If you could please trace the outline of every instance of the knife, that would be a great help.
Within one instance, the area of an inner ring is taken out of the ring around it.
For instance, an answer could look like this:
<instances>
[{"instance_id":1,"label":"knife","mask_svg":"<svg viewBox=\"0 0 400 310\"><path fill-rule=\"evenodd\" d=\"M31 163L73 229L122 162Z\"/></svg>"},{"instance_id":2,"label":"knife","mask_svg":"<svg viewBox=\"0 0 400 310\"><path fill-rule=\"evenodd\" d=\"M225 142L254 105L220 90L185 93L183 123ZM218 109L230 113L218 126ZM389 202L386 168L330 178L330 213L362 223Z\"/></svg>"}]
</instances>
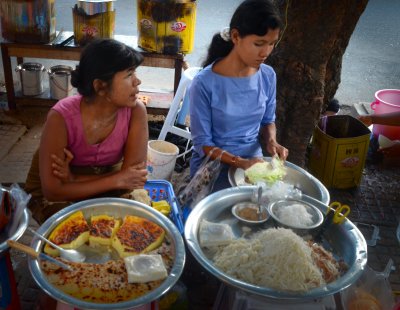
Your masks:
<instances>
[{"instance_id":1,"label":"knife","mask_svg":"<svg viewBox=\"0 0 400 310\"><path fill-rule=\"evenodd\" d=\"M46 260L51 262L61 267L66 270L73 271L73 268L70 266L48 255L47 254L35 251L34 249L30 247L20 243L13 240L7 240L7 244L11 247L26 253L35 258L36 259Z\"/></svg>"}]
</instances>

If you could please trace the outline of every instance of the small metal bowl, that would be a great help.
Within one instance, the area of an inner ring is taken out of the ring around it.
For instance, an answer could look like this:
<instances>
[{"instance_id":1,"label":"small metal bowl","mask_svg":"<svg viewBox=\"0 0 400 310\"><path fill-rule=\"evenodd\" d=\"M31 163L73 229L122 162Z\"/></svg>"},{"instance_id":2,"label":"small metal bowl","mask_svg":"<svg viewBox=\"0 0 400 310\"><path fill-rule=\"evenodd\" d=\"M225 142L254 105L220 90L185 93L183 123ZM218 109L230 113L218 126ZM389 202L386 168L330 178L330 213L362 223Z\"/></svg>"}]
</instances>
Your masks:
<instances>
[{"instance_id":1,"label":"small metal bowl","mask_svg":"<svg viewBox=\"0 0 400 310\"><path fill-rule=\"evenodd\" d=\"M276 226L292 229L296 233L300 235L313 234L319 226L323 223L324 217L321 211L315 206L310 203L301 200L293 199L288 199L286 200L281 200L273 202L268 205L268 211L273 219ZM293 225L292 223L284 222L279 216L279 211L286 207L290 206L295 204L299 204L304 206L309 214L313 217L311 217L312 224L308 225Z\"/></svg>"},{"instance_id":2,"label":"small metal bowl","mask_svg":"<svg viewBox=\"0 0 400 310\"><path fill-rule=\"evenodd\" d=\"M244 223L249 224L260 224L266 222L269 218L270 217L268 213L267 207L262 205L261 208L261 218L259 219L254 219L254 220L249 217L244 216L243 212L246 208L249 216L258 217L258 204L251 202L242 202L234 205L231 210L233 215L239 220Z\"/></svg>"}]
</instances>

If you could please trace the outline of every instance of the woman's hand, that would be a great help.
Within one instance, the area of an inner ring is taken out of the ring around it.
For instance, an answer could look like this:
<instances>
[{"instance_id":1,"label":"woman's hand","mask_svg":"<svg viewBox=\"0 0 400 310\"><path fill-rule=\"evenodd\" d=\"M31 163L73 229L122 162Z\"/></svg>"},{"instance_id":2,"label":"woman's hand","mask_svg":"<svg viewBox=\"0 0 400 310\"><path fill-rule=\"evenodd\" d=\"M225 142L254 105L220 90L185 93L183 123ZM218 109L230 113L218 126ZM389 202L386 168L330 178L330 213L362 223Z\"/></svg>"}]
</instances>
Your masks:
<instances>
[{"instance_id":1,"label":"woman's hand","mask_svg":"<svg viewBox=\"0 0 400 310\"><path fill-rule=\"evenodd\" d=\"M139 163L141 164L132 165L128 167L123 169L117 174L118 180L118 188L123 189L132 190L138 188L143 188L145 183L147 180L147 174L146 163Z\"/></svg>"},{"instance_id":2,"label":"woman's hand","mask_svg":"<svg viewBox=\"0 0 400 310\"><path fill-rule=\"evenodd\" d=\"M287 149L279 144L275 141L274 141L272 142L271 142L266 145L266 149L268 152L272 157L276 155L278 155L280 159L285 160L286 160L287 157L289 153L288 149Z\"/></svg>"},{"instance_id":3,"label":"woman's hand","mask_svg":"<svg viewBox=\"0 0 400 310\"><path fill-rule=\"evenodd\" d=\"M368 127L371 125L372 125L372 117L369 115L362 115L357 118Z\"/></svg>"},{"instance_id":4,"label":"woman's hand","mask_svg":"<svg viewBox=\"0 0 400 310\"><path fill-rule=\"evenodd\" d=\"M72 161L74 157L72 153L67 149L64 149L64 153L65 155L64 159L62 159L54 154L51 155L52 161L52 169L53 175L59 179L64 183L68 182L72 182L74 179L74 175L71 173L69 165L71 161Z\"/></svg>"},{"instance_id":5,"label":"woman's hand","mask_svg":"<svg viewBox=\"0 0 400 310\"><path fill-rule=\"evenodd\" d=\"M396 144L390 147L385 148L381 148L377 151L379 152L384 155L384 156L389 158L394 157L399 157L400 159L400 144Z\"/></svg>"}]
</instances>

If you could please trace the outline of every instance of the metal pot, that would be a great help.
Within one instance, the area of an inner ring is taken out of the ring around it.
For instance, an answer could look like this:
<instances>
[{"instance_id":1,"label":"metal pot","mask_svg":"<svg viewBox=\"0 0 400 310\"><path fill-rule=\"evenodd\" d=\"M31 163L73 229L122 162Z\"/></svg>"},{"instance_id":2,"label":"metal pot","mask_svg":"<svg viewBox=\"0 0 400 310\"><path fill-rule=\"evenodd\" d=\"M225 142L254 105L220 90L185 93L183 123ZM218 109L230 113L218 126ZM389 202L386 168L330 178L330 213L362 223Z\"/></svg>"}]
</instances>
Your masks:
<instances>
[{"instance_id":1,"label":"metal pot","mask_svg":"<svg viewBox=\"0 0 400 310\"><path fill-rule=\"evenodd\" d=\"M174 224L168 218L152 208L139 202L120 198L97 198L76 203L63 209L48 219L37 231L41 236L48 237L52 230L61 222L78 210L83 212L85 218L89 218L93 215L106 214L121 218L127 215L134 215L146 218L163 227L167 236L171 240L175 258L173 266L167 278L159 286L149 293L134 299L121 302L105 304L95 303L78 299L71 296L55 287L48 281L37 260L28 258L29 267L33 277L41 289L59 301L81 309L129 309L141 306L149 303L157 299L171 288L178 280L183 270L185 258L185 250L182 236ZM35 238L31 245L36 251L43 252L44 242Z\"/></svg>"},{"instance_id":2,"label":"metal pot","mask_svg":"<svg viewBox=\"0 0 400 310\"><path fill-rule=\"evenodd\" d=\"M47 71L49 76L50 96L51 98L59 100L66 97L71 95L73 90L71 83L71 73L73 68L69 66L60 65L56 66L53 66Z\"/></svg>"},{"instance_id":3,"label":"metal pot","mask_svg":"<svg viewBox=\"0 0 400 310\"><path fill-rule=\"evenodd\" d=\"M191 212L185 224L185 238L189 249L197 261L209 272L218 278L223 282L231 286L249 293L259 295L274 300L282 299L289 302L302 301L329 296L346 288L355 282L361 275L367 262L367 245L365 239L362 234L358 229L350 220L346 219L341 225L331 224L324 231L322 237L322 245L330 247L331 252L344 260L348 267L347 271L335 281L303 293L297 293L281 291L266 287L259 286L238 280L220 270L214 266L210 252L200 246L199 237L200 222L204 219L211 222L222 223L230 225L235 236L238 238L243 236L243 226L231 213L231 208L234 204L251 200L255 186L240 186L219 191L205 198L198 203ZM303 195L302 199L307 202L317 207L322 213L326 213L328 206L308 196ZM255 226L246 226L248 231L246 234L248 236L257 231L273 227L272 221L267 221L266 223Z\"/></svg>"},{"instance_id":4,"label":"metal pot","mask_svg":"<svg viewBox=\"0 0 400 310\"><path fill-rule=\"evenodd\" d=\"M82 9L87 15L93 15L108 12L113 11L115 10L114 3L115 0L111 0L97 1L96 2L92 1L79 0L78 3L78 8Z\"/></svg>"},{"instance_id":5,"label":"metal pot","mask_svg":"<svg viewBox=\"0 0 400 310\"><path fill-rule=\"evenodd\" d=\"M30 63L24 63L16 67L15 71L20 73L20 78L22 91L23 95L28 96L33 96L40 95L43 91L43 83L44 73L46 70L42 64L38 63L34 63L28 62Z\"/></svg>"},{"instance_id":6,"label":"metal pot","mask_svg":"<svg viewBox=\"0 0 400 310\"><path fill-rule=\"evenodd\" d=\"M285 166L287 170L287 173L283 180L283 182L290 184L301 190L302 193L316 199L325 204L329 204L330 200L330 196L329 192L325 186L316 178L308 172L300 167L290 162L286 161ZM233 186L252 185L245 182L244 170L237 168L231 167L228 172L229 183ZM271 161L271 157L264 157L264 160Z\"/></svg>"}]
</instances>

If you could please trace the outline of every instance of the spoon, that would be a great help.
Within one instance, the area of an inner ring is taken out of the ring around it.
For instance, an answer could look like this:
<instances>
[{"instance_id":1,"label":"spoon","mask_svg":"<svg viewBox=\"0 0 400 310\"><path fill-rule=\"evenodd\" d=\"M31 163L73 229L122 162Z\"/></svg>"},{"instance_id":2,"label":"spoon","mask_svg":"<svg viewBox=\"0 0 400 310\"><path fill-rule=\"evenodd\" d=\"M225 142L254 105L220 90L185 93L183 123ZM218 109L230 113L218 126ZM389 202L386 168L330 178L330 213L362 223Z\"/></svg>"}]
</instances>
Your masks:
<instances>
[{"instance_id":1,"label":"spoon","mask_svg":"<svg viewBox=\"0 0 400 310\"><path fill-rule=\"evenodd\" d=\"M55 244L38 233L29 227L28 230L40 239L46 242L55 248L60 251L60 256L66 260L73 262L84 262L86 258L84 254L77 251L73 249L65 249Z\"/></svg>"},{"instance_id":2,"label":"spoon","mask_svg":"<svg viewBox=\"0 0 400 310\"><path fill-rule=\"evenodd\" d=\"M261 204L262 196L262 187L260 186L259 185L258 190L257 202L258 208L258 212L257 210L259 220L262 220L262 202Z\"/></svg>"},{"instance_id":3,"label":"spoon","mask_svg":"<svg viewBox=\"0 0 400 310\"><path fill-rule=\"evenodd\" d=\"M35 258L36 259L43 259L51 262L61 267L66 270L73 271L72 267L44 253L40 253L36 251L32 248L30 247L10 239L11 240L7 240L7 244L11 247L26 253L27 254Z\"/></svg>"}]
</instances>

